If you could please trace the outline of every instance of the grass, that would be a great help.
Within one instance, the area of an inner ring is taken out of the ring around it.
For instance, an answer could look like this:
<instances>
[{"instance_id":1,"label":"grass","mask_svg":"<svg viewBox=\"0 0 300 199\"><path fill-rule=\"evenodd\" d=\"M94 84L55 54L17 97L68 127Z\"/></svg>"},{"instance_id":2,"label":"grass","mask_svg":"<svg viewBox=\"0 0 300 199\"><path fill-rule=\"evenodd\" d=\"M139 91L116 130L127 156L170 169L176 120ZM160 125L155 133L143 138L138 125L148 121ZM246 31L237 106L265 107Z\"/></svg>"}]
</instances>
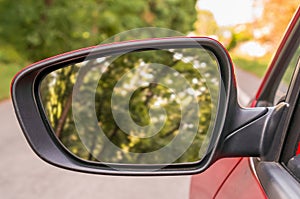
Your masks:
<instances>
[{"instance_id":1,"label":"grass","mask_svg":"<svg viewBox=\"0 0 300 199\"><path fill-rule=\"evenodd\" d=\"M8 99L10 96L10 85L11 81L16 73L21 69L20 67L13 64L8 64L0 63L0 101L6 99Z\"/></svg>"},{"instance_id":2,"label":"grass","mask_svg":"<svg viewBox=\"0 0 300 199\"><path fill-rule=\"evenodd\" d=\"M3 41L0 41L0 101L7 99L10 97L10 85L11 81L16 73L28 64L25 58L23 58L21 54L15 49L15 47L9 44L3 43Z\"/></svg>"},{"instance_id":3,"label":"grass","mask_svg":"<svg viewBox=\"0 0 300 199\"><path fill-rule=\"evenodd\" d=\"M234 55L232 55L232 59L235 65L240 68L255 75L262 78L265 73L268 66L270 60L270 56L266 56L261 58L243 57L239 57Z\"/></svg>"}]
</instances>

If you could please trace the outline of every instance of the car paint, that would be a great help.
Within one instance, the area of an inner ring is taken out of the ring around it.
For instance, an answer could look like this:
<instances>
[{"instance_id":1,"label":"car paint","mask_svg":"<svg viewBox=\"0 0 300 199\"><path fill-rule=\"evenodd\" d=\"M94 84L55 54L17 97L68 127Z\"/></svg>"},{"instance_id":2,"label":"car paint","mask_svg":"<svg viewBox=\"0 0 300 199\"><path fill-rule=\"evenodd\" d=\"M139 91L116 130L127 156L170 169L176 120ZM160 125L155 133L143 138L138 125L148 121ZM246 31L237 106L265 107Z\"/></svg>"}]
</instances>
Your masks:
<instances>
[{"instance_id":1,"label":"car paint","mask_svg":"<svg viewBox=\"0 0 300 199\"><path fill-rule=\"evenodd\" d=\"M238 165L242 158L223 158L225 159L221 159L214 163L211 167L201 174L195 175L191 178L190 197L191 199L204 198L214 198L217 193L222 185L237 165Z\"/></svg>"},{"instance_id":2,"label":"car paint","mask_svg":"<svg viewBox=\"0 0 300 199\"><path fill-rule=\"evenodd\" d=\"M252 198L258 199L262 199L267 198L267 197L262 187L258 181L253 171L249 166L249 164L250 158L242 158L241 160L228 177L223 185L216 195L215 199L216 198L229 198L254 199Z\"/></svg>"},{"instance_id":3,"label":"car paint","mask_svg":"<svg viewBox=\"0 0 300 199\"><path fill-rule=\"evenodd\" d=\"M267 196L255 173L255 169L251 162L251 158L225 158L218 161L203 173L192 176L191 182L190 195L190 199L207 198L237 198L246 199L251 198L262 199L267 198ZM297 21L300 20L300 7L299 7L290 23L274 56L263 79L254 99L252 101L250 106L255 108L266 88L266 84L271 76L272 75L276 75L273 71L276 64L282 52L287 41L292 33Z\"/></svg>"}]
</instances>

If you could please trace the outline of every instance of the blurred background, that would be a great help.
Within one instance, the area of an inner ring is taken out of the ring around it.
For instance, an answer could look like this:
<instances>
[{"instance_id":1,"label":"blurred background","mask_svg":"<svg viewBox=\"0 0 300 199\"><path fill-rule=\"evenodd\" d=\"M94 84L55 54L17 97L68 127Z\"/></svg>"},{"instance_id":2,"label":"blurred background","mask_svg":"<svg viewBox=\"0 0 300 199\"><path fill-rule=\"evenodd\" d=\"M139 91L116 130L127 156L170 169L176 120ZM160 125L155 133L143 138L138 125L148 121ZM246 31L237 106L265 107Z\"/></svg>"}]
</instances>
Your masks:
<instances>
[{"instance_id":1,"label":"blurred background","mask_svg":"<svg viewBox=\"0 0 300 199\"><path fill-rule=\"evenodd\" d=\"M235 0L188 0L184 1L178 0L152 0L138 1L106 0L78 0L74 1L52 0L43 0L39 1L29 0L16 2L7 0L0 0L0 77L1 81L0 94L0 100L9 98L9 86L11 79L16 72L25 66L36 61L61 53L76 49L99 44L106 39L120 32L135 28L148 27L159 27L172 29L191 36L208 36L219 39L229 51L236 65L260 77L262 76L270 59L284 32L288 23L299 4L299 0L245 0L241 1Z\"/></svg>"},{"instance_id":2,"label":"blurred background","mask_svg":"<svg viewBox=\"0 0 300 199\"><path fill-rule=\"evenodd\" d=\"M243 87L243 79L252 80L254 88L241 88L247 90L244 105L251 99L273 55L288 24L299 4L299 0L291 0L287 1L279 0L184 0L149 0L139 1L109 0L78 0L74 1L54 0L30 0L18 1L0 0L0 127L0 155L1 159L0 168L0 198L51 198L55 197L76 198L81 194L87 198L94 198L96 193L105 198L142 198L153 198L154 194L157 198L188 198L190 177L139 178L98 176L81 174L62 170L48 165L37 158L29 148L16 122L9 96L10 82L14 75L22 68L36 61L61 53L81 48L99 44L112 36L126 30L145 27L158 27L172 29L190 36L208 36L219 40L228 50L234 61L240 86Z\"/></svg>"}]
</instances>

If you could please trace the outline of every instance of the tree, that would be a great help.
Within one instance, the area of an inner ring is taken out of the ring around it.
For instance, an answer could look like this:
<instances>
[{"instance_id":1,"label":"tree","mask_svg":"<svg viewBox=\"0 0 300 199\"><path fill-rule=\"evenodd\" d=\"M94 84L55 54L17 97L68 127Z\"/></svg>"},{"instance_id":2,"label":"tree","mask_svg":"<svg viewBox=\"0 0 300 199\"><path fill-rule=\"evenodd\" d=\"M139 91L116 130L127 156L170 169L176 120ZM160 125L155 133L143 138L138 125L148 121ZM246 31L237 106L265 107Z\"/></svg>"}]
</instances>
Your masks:
<instances>
[{"instance_id":1,"label":"tree","mask_svg":"<svg viewBox=\"0 0 300 199\"><path fill-rule=\"evenodd\" d=\"M37 1L33 0L20 1L17 3L7 0L2 0L0 3L0 16L1 20L0 29L0 45L11 45L23 57L29 61L35 61L60 53L92 45L96 45L115 34L131 29L150 26L167 28L186 33L192 30L196 15L195 6L196 0L189 0L185 1L177 0L169 0L161 1L157 0L135 1L113 0L78 0L74 1L52 0Z\"/></svg>"},{"instance_id":2,"label":"tree","mask_svg":"<svg viewBox=\"0 0 300 199\"><path fill-rule=\"evenodd\" d=\"M208 10L204 10L198 9L197 14L197 21L195 24L195 33L198 35L206 36L209 35L217 35L219 31L219 28L213 14L209 11Z\"/></svg>"},{"instance_id":3,"label":"tree","mask_svg":"<svg viewBox=\"0 0 300 199\"><path fill-rule=\"evenodd\" d=\"M183 1L179 0L167 0L163 1L155 0L136 1L110 0L79 0L75 1L52 0L36 1L30 0L22 1L17 4L7 0L1 0L0 5L0 15L1 19L0 32L0 44L10 45L27 60L35 61L63 52L91 45L96 45L113 35L134 28L140 28L149 26L167 28L186 33L193 30L193 25L196 18L195 7L196 0ZM105 145L104 141L88 132L93 132L92 124L85 132L91 151L87 151L83 145L76 131L70 106L72 92L80 65L71 65L63 69L55 71L45 78L41 87L41 97L49 123L58 138L71 152L84 159L96 161L98 156L107 157L106 161L115 161L119 154L112 154L104 149ZM179 122L170 122L179 120L179 115L175 111L178 103L170 103L167 108L172 116L164 129L162 137L157 137L156 141L144 140L135 140L131 137L122 135L122 131L114 123L110 122L112 118L109 107L111 89L115 82L126 69L123 62L119 65L117 61L113 70L108 71L108 75L101 82L102 86L97 90L97 116L106 131L108 137L117 145L132 151L145 151L160 147L173 137ZM165 88L153 84L135 93L136 105L131 107L136 122L143 125L148 122L147 106L142 104L153 103L155 97L166 97L171 95ZM203 105L202 119L200 124L203 131L208 127L205 118L210 118L210 106ZM172 65L172 60L169 55L163 56L156 55L162 63L167 62ZM182 158L194 161L199 155L199 150L192 150L191 156ZM184 63L178 64L173 65L185 70L189 78L193 78L192 72L184 68ZM209 97L208 93L201 95L201 101L209 103ZM120 154L124 161L137 161L124 154ZM90 88L87 80L83 89L84 96ZM197 142L202 142L204 134L200 132L198 136ZM143 95L148 96L146 102L140 101ZM78 106L78 110L83 114L89 114ZM132 64L139 62L136 58L131 58ZM199 144L195 142L194 147L199 148ZM93 80L93 74L88 78ZM153 35L145 35L146 38Z\"/></svg>"},{"instance_id":4,"label":"tree","mask_svg":"<svg viewBox=\"0 0 300 199\"><path fill-rule=\"evenodd\" d=\"M257 33L253 35L256 36L260 42L268 44L274 49L281 39L288 24L299 5L299 1L297 0L283 1L285 0L263 0L264 8L263 12L262 17L253 22L253 27Z\"/></svg>"}]
</instances>

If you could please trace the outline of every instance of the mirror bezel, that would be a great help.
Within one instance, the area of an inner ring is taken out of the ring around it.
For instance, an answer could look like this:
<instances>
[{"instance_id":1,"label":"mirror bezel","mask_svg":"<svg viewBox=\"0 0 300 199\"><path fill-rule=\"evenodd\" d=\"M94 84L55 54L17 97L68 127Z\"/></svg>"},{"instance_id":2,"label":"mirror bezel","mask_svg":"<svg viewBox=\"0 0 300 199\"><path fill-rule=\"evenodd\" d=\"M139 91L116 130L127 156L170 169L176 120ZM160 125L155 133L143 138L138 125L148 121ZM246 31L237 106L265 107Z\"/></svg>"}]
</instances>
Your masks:
<instances>
[{"instance_id":1,"label":"mirror bezel","mask_svg":"<svg viewBox=\"0 0 300 199\"><path fill-rule=\"evenodd\" d=\"M231 153L222 153L225 138L233 131L266 113L265 108L248 111L246 115L238 104L237 99L236 83L234 76L233 64L225 48L217 41L213 39L204 37L197 38L179 37L173 38L161 38L123 42L92 47L70 52L41 61L31 65L20 72L13 80L11 90L14 107L18 119L25 136L31 147L40 158L53 165L66 169L88 173L116 175L174 175L193 174L201 172L208 168L213 162L222 157L230 157ZM199 162L182 164L169 165L158 170L152 171L155 165L130 165L114 164L114 168L109 167L109 164L95 163L85 161L68 152L59 142L48 123L45 115L39 102L39 84L44 76L54 70L75 62L84 61L87 57L90 58L140 50L144 50L168 48L191 48L192 42L191 41L195 42L205 49L207 49L213 53L219 62L219 68L221 79L221 95L226 97L219 100L219 109L223 111L218 111L215 128L209 146L208 152ZM242 119L237 122L233 119L238 112L240 116L243 115Z\"/></svg>"}]
</instances>

